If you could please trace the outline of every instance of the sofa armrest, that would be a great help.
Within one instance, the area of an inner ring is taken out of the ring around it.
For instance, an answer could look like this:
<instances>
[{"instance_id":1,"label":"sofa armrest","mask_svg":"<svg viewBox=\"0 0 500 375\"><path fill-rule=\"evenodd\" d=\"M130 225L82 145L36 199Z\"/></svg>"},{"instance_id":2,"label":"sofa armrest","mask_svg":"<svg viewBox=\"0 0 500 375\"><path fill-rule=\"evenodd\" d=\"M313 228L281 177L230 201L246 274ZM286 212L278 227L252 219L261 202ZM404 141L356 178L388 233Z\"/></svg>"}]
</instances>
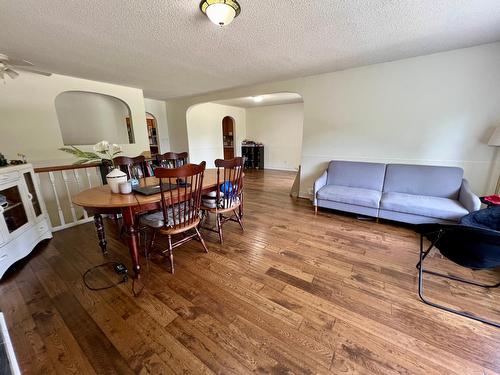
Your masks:
<instances>
[{"instance_id":1,"label":"sofa armrest","mask_svg":"<svg viewBox=\"0 0 500 375\"><path fill-rule=\"evenodd\" d=\"M327 171L325 170L321 176L314 182L313 191L313 202L314 206L317 206L317 193L321 188L327 184Z\"/></svg>"},{"instance_id":2,"label":"sofa armrest","mask_svg":"<svg viewBox=\"0 0 500 375\"><path fill-rule=\"evenodd\" d=\"M459 200L466 209L470 212L476 211L480 209L481 203L479 197L474 194L470 187L469 182L465 179L463 179L461 188L459 194Z\"/></svg>"}]
</instances>

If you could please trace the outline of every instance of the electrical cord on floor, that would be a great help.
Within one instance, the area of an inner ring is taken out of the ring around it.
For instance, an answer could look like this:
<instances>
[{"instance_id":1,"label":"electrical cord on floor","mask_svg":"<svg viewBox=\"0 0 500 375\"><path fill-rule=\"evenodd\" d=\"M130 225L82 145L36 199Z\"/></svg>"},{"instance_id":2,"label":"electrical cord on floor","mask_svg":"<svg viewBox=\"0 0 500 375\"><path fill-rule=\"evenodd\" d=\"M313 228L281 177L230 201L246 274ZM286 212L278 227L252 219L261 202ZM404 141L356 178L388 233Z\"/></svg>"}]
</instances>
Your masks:
<instances>
[{"instance_id":1,"label":"electrical cord on floor","mask_svg":"<svg viewBox=\"0 0 500 375\"><path fill-rule=\"evenodd\" d=\"M88 269L82 276L84 284L89 290L96 291L106 290L127 282L129 277L128 276L128 271L126 267L122 263L115 261L109 261L104 263L94 266ZM93 271L102 267L109 266L107 265L112 265L116 273L120 275L123 275L122 280L103 287L94 287L90 285L87 281L87 277L89 273Z\"/></svg>"},{"instance_id":2,"label":"electrical cord on floor","mask_svg":"<svg viewBox=\"0 0 500 375\"><path fill-rule=\"evenodd\" d=\"M96 291L106 290L127 282L129 278L128 274L128 270L125 265L120 262L114 261L110 261L94 266L88 269L83 275L83 280L84 284L89 290ZM122 279L118 282L102 287L94 287L90 285L87 281L87 277L89 273L99 268L104 267L109 265L113 265L114 271L119 274L123 275ZM145 287L145 279L143 279L143 284L141 289L137 291L135 290L136 284L136 278L132 278L132 292L135 297L139 296ZM150 259L146 258L146 265L147 271L146 275L150 274L149 273L149 260ZM135 193L132 193L140 209L141 204Z\"/></svg>"}]
</instances>

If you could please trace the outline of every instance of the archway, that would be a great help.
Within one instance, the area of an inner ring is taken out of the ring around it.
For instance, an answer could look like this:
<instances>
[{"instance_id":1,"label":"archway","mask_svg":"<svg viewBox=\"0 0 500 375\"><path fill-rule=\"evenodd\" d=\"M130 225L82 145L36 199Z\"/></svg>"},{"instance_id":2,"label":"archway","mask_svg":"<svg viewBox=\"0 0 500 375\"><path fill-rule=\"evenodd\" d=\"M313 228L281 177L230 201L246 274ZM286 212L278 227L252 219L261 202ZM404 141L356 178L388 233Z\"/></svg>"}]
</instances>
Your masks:
<instances>
[{"instance_id":1,"label":"archway","mask_svg":"<svg viewBox=\"0 0 500 375\"><path fill-rule=\"evenodd\" d=\"M134 134L130 108L127 103L120 99L113 96L93 92L81 91L63 91L55 99L55 106L64 145L89 145L94 144L102 140L107 140L112 143L123 144L134 143Z\"/></svg>"}]
</instances>

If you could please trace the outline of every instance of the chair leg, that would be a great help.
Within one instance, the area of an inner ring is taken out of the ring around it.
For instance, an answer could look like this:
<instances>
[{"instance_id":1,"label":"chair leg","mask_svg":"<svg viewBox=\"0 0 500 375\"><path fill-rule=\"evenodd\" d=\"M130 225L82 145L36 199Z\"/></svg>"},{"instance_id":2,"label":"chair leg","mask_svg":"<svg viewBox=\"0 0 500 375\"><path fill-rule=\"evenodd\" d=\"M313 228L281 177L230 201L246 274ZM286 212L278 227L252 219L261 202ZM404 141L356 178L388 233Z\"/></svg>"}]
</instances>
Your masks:
<instances>
[{"instance_id":1,"label":"chair leg","mask_svg":"<svg viewBox=\"0 0 500 375\"><path fill-rule=\"evenodd\" d=\"M220 242L222 245L223 243L223 234L222 229L221 216L223 215L218 213L216 214L217 218L217 228L219 236Z\"/></svg>"},{"instance_id":2,"label":"chair leg","mask_svg":"<svg viewBox=\"0 0 500 375\"><path fill-rule=\"evenodd\" d=\"M171 266L171 272L173 275L175 271L174 268L174 261L173 254L172 239L171 235L168 235L168 250Z\"/></svg>"},{"instance_id":3,"label":"chair leg","mask_svg":"<svg viewBox=\"0 0 500 375\"><path fill-rule=\"evenodd\" d=\"M198 228L196 227L195 226L195 230L200 241L206 253L208 253L208 249L203 238L202 237L200 232Z\"/></svg>"},{"instance_id":4,"label":"chair leg","mask_svg":"<svg viewBox=\"0 0 500 375\"><path fill-rule=\"evenodd\" d=\"M148 257L153 247L155 239L156 239L156 235L157 231L156 229L152 229L151 239L150 240L148 245L145 238L146 257Z\"/></svg>"},{"instance_id":5,"label":"chair leg","mask_svg":"<svg viewBox=\"0 0 500 375\"><path fill-rule=\"evenodd\" d=\"M457 315L481 322L495 327L500 328L500 323L495 322L481 317L476 316L464 311L453 309L449 307L443 305L437 304L426 299L424 295L424 287L423 283L424 279L424 273L427 273L447 278L466 283L489 288L495 288L500 286L500 283L493 285L485 285L476 283L453 276L449 276L441 274L431 271L424 270L424 266L423 261L430 251L432 247L426 251L423 250L423 246L421 246L420 255L420 260L417 266L419 272L418 289L418 293L421 300L426 304Z\"/></svg>"},{"instance_id":6,"label":"chair leg","mask_svg":"<svg viewBox=\"0 0 500 375\"><path fill-rule=\"evenodd\" d=\"M431 243L427 250L424 251L423 248L424 234L421 234L420 241L420 252L423 253L422 259L417 263L416 268L419 269L422 262L428 255L432 249L439 239L439 237Z\"/></svg>"},{"instance_id":7,"label":"chair leg","mask_svg":"<svg viewBox=\"0 0 500 375\"><path fill-rule=\"evenodd\" d=\"M237 220L242 230L243 231L244 231L244 227L242 221L242 219L239 214L235 209L234 213Z\"/></svg>"},{"instance_id":8,"label":"chair leg","mask_svg":"<svg viewBox=\"0 0 500 375\"><path fill-rule=\"evenodd\" d=\"M318 211L318 206L314 206L315 216L317 215Z\"/></svg>"}]
</instances>

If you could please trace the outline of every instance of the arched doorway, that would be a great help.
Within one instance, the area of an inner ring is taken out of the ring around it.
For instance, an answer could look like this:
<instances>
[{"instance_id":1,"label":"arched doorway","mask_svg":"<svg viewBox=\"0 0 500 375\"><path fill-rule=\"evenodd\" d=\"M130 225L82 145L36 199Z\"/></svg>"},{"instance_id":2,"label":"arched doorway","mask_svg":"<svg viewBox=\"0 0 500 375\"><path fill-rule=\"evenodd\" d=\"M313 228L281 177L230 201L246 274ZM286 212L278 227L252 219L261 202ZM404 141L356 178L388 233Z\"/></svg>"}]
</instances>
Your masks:
<instances>
[{"instance_id":1,"label":"arched doorway","mask_svg":"<svg viewBox=\"0 0 500 375\"><path fill-rule=\"evenodd\" d=\"M234 120L231 116L227 116L222 119L223 148L224 159L230 159L234 158L235 154L235 136L234 132L235 128L234 124Z\"/></svg>"}]
</instances>

